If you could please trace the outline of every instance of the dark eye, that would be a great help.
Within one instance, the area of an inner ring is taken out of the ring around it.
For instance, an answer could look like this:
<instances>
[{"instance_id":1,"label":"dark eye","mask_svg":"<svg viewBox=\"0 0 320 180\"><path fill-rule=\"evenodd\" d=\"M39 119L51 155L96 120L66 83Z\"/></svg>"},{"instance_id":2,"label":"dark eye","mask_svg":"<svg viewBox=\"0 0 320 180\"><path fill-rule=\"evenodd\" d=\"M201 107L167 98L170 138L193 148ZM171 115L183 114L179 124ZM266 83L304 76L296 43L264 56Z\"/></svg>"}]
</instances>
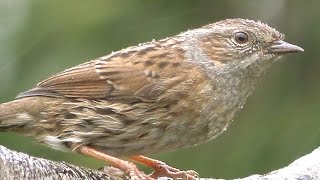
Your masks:
<instances>
[{"instance_id":1,"label":"dark eye","mask_svg":"<svg viewBox=\"0 0 320 180\"><path fill-rule=\"evenodd\" d=\"M235 34L235 38L236 42L242 44L247 42L248 40L249 39L247 34L243 32L238 32Z\"/></svg>"}]
</instances>

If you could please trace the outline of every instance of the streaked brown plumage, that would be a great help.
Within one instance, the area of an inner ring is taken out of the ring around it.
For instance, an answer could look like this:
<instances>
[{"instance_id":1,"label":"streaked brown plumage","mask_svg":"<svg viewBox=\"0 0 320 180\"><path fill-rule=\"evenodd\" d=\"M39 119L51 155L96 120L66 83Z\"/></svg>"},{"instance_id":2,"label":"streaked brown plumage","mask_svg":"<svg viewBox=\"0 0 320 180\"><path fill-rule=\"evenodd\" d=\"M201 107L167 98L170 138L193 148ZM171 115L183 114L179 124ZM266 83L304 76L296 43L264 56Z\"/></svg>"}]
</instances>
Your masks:
<instances>
[{"instance_id":1,"label":"streaked brown plumage","mask_svg":"<svg viewBox=\"0 0 320 180\"><path fill-rule=\"evenodd\" d=\"M271 65L276 60L282 55L287 53L303 51L300 47L283 42L284 35L265 24L249 20L239 19L229 19L205 26L201 28L185 32L176 36L131 47L68 69L41 82L35 88L20 94L15 101L5 103L0 105L0 129L14 131L33 136L38 140L58 149L88 147L115 156L129 156L154 153L199 144L214 138L226 129L235 115L243 106L247 98L253 91L258 80Z\"/></svg>"}]
</instances>

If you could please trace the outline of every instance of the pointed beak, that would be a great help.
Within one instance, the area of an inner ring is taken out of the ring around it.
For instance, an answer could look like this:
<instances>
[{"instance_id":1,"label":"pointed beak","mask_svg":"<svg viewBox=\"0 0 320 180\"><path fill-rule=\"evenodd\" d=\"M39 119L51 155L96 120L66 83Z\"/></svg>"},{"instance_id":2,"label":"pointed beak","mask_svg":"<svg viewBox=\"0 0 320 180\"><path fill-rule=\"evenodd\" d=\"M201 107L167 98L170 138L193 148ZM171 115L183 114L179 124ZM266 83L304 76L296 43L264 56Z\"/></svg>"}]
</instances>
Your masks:
<instances>
[{"instance_id":1,"label":"pointed beak","mask_svg":"<svg viewBox=\"0 0 320 180\"><path fill-rule=\"evenodd\" d=\"M305 50L300 47L296 45L291 44L281 40L275 42L269 46L268 51L268 53L283 54L291 53L302 52Z\"/></svg>"}]
</instances>

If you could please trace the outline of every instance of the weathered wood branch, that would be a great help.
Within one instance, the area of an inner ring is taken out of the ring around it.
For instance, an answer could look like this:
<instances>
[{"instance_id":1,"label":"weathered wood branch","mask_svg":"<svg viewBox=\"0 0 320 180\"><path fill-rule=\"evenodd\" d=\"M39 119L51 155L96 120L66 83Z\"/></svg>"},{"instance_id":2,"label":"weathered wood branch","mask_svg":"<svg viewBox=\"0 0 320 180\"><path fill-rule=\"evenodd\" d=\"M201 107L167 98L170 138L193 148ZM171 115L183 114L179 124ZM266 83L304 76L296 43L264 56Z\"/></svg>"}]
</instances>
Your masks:
<instances>
[{"instance_id":1,"label":"weathered wood branch","mask_svg":"<svg viewBox=\"0 0 320 180\"><path fill-rule=\"evenodd\" d=\"M0 179L71 179L104 179L108 180L121 179L129 179L121 171L111 167L106 167L104 172L99 170L93 170L73 165L63 162L56 162L40 158L30 156L26 154L10 150L0 145ZM313 179L320 179L320 147L310 153L298 159L289 165L281 169L273 171L264 175L254 175L244 178L239 178L242 180L259 180L290 179L294 180ZM210 180L207 178L202 178L202 180ZM171 178L159 178L163 180Z\"/></svg>"},{"instance_id":2,"label":"weathered wood branch","mask_svg":"<svg viewBox=\"0 0 320 180\"><path fill-rule=\"evenodd\" d=\"M90 179L98 180L103 179L109 180L118 179L124 179L111 174L106 174L101 171L97 170L91 170L86 168L80 167L63 162L56 162L41 158L33 157L26 154L14 151L8 149L3 146L0 146L0 179L36 179Z\"/></svg>"}]
</instances>

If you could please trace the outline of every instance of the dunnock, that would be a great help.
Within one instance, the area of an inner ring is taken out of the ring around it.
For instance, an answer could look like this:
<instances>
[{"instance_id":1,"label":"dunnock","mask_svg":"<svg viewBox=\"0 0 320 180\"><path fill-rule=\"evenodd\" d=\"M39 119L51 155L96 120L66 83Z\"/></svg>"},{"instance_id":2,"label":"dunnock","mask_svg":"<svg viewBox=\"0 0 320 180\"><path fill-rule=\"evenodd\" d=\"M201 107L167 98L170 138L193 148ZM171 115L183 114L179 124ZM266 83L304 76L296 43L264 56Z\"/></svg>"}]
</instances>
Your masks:
<instances>
[{"instance_id":1,"label":"dunnock","mask_svg":"<svg viewBox=\"0 0 320 180\"><path fill-rule=\"evenodd\" d=\"M18 95L17 99L0 105L0 130L5 131L13 131L32 136L56 149L72 149L84 154L109 161L112 165L125 171L133 179L150 179L165 175L174 178L185 178L194 179L197 174L193 171L183 171L170 167L159 161L148 158L141 155L187 147L214 139L226 129L238 111L242 108L247 98L253 91L259 79L273 63L285 54L304 51L300 47L285 42L283 34L263 23L242 19L228 19L161 40L145 43L118 51L63 71L41 82L34 88ZM154 173L148 176L139 171L133 164L113 157L125 156L155 169Z\"/></svg>"}]
</instances>

